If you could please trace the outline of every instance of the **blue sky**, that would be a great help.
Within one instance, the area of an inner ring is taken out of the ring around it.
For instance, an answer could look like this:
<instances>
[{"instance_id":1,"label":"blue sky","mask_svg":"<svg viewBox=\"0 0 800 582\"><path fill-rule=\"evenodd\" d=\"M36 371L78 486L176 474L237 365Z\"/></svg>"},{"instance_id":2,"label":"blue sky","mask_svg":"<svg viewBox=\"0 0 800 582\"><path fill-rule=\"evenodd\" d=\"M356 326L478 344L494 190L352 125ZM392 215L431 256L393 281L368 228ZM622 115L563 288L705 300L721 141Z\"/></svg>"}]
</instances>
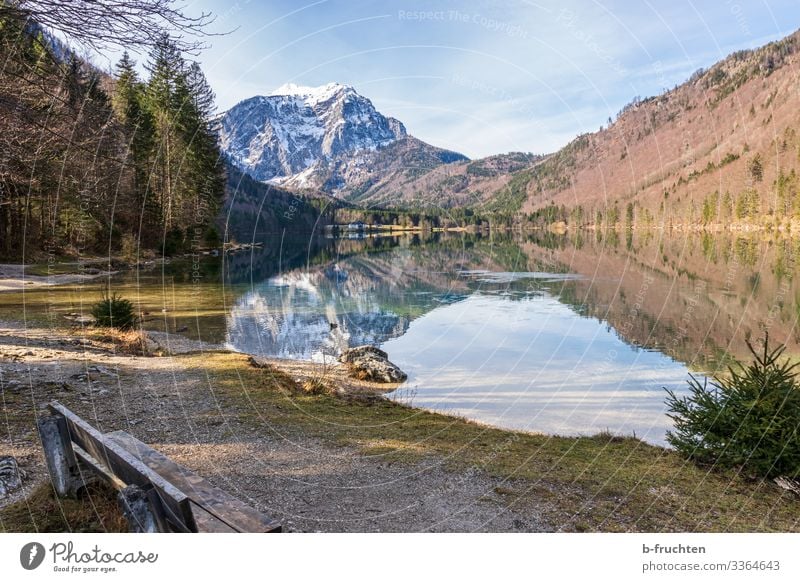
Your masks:
<instances>
[{"instance_id":1,"label":"blue sky","mask_svg":"<svg viewBox=\"0 0 800 582\"><path fill-rule=\"evenodd\" d=\"M288 81L313 86L335 81L352 85L382 112L402 120L411 134L435 145L454 149L475 157L510 151L552 152L580 133L596 130L634 97L656 94L685 80L695 69L712 64L735 50L761 45L800 29L800 3L796 0L611 1L569 0L384 1L344 0L233 0L229 2L199 0L188 3L189 11L209 10L218 15L213 30L234 32L210 39L213 45L199 57L216 94L221 111L252 95L268 93Z\"/></svg>"}]
</instances>

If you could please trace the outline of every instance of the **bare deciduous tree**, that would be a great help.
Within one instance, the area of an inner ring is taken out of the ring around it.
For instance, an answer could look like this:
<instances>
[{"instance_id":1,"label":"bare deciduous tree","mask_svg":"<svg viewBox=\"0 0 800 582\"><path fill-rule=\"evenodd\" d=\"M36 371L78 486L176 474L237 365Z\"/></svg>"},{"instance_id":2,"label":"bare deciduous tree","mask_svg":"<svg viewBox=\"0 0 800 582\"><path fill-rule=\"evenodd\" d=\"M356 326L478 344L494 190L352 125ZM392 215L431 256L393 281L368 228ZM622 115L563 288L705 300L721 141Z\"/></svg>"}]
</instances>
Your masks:
<instances>
[{"instance_id":1,"label":"bare deciduous tree","mask_svg":"<svg viewBox=\"0 0 800 582\"><path fill-rule=\"evenodd\" d=\"M72 42L98 51L112 45L139 52L151 46L166 33L174 44L183 52L193 53L204 47L202 38L212 35L205 29L214 20L210 13L191 16L184 13L184 6L172 0L0 0L0 17L28 18L67 37Z\"/></svg>"}]
</instances>

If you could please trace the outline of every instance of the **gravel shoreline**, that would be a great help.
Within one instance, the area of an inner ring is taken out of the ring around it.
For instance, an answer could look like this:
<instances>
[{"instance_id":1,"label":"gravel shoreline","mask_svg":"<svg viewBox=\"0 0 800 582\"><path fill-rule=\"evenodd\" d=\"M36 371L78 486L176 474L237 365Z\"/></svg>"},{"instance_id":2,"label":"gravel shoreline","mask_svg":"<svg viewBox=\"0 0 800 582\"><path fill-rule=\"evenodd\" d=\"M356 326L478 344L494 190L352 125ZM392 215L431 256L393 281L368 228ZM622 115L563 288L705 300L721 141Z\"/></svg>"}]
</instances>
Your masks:
<instances>
[{"instance_id":1,"label":"gravel shoreline","mask_svg":"<svg viewBox=\"0 0 800 582\"><path fill-rule=\"evenodd\" d=\"M103 431L126 430L256 508L283 521L289 531L332 531L353 532L408 531L548 531L537 504L511 502L503 481L473 469L468 475L447 468L447 459L433 453L420 462L404 463L303 434L295 427L248 421L257 412L243 399L234 401L217 393L213 376L185 354L218 352L223 348L168 334L148 333L165 356L153 357L115 353L114 346L66 329L24 328L16 323L0 322L0 387L2 394L4 427L1 453L15 455L27 476L23 489L0 501L0 507L21 499L47 478L35 426L35 417L51 399L60 401ZM381 394L387 387L348 379L342 366L270 359L266 362L301 383L310 379L322 380L345 395Z\"/></svg>"}]
</instances>

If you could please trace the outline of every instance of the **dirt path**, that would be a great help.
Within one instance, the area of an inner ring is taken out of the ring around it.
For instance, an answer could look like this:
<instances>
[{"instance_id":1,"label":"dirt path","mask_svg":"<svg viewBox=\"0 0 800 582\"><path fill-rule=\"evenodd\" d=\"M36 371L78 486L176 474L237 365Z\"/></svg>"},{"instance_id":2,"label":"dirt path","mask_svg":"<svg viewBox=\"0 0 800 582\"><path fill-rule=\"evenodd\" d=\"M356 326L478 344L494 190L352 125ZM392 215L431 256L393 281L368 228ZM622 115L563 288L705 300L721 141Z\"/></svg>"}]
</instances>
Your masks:
<instances>
[{"instance_id":1,"label":"dirt path","mask_svg":"<svg viewBox=\"0 0 800 582\"><path fill-rule=\"evenodd\" d=\"M124 429L271 516L279 518L293 531L546 531L539 509L529 503L511 508L502 483L478 471L458 474L443 467L445 459L432 455L417 463L391 462L380 456L367 456L358 450L304 435L296 429L252 422L255 411L244 401L232 402L216 393L213 380L204 369L191 365L192 359L180 356L146 357L115 354L101 342L49 330L28 330L0 321L0 388L2 395L0 454L14 454L28 475L24 490L0 502L0 507L23 496L47 477L35 429L35 417L49 400L58 399L103 431ZM319 375L319 369L294 362L272 361L297 379ZM180 344L183 350L208 347Z\"/></svg>"}]
</instances>

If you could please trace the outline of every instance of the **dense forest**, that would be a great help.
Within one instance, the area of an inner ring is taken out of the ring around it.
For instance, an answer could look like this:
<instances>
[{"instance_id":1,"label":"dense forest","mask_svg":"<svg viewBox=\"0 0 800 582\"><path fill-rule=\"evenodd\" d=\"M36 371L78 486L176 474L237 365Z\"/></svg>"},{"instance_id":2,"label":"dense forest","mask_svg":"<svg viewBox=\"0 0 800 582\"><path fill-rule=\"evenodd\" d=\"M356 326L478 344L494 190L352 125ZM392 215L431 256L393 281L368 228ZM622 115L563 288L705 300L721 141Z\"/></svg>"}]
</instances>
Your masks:
<instances>
[{"instance_id":1,"label":"dense forest","mask_svg":"<svg viewBox=\"0 0 800 582\"><path fill-rule=\"evenodd\" d=\"M178 47L166 33L152 44L147 65L148 79L139 79L134 61L125 53L112 75L106 74L53 37L31 19L0 10L0 54L4 55L0 75L0 257L18 260L82 253L133 253L142 249L175 253L218 241L214 224L224 193L224 171L211 122L215 98L198 65L185 59Z\"/></svg>"},{"instance_id":2,"label":"dense forest","mask_svg":"<svg viewBox=\"0 0 800 582\"><path fill-rule=\"evenodd\" d=\"M340 206L340 202L324 194L301 196L271 184L260 182L226 162L226 193L224 205L218 221L220 232L225 240L243 242L258 238L266 234L279 234L285 232L292 234L318 232L334 221L336 208Z\"/></svg>"}]
</instances>

